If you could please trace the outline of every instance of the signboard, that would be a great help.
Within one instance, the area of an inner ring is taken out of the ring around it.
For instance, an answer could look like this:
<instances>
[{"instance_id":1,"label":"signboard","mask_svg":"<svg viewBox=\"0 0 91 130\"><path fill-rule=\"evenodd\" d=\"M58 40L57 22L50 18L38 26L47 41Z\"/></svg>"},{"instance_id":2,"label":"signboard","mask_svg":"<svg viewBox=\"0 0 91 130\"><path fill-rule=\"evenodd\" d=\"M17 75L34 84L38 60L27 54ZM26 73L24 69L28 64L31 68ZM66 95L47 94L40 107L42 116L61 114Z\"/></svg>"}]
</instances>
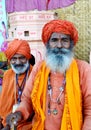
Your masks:
<instances>
[{"instance_id":1,"label":"signboard","mask_svg":"<svg viewBox=\"0 0 91 130\"><path fill-rule=\"evenodd\" d=\"M0 51L4 51L6 49L7 45L7 42L6 44L5 40L7 37L7 30L6 32L7 28L6 30L7 24L6 13L5 4L5 0L0 0Z\"/></svg>"}]
</instances>

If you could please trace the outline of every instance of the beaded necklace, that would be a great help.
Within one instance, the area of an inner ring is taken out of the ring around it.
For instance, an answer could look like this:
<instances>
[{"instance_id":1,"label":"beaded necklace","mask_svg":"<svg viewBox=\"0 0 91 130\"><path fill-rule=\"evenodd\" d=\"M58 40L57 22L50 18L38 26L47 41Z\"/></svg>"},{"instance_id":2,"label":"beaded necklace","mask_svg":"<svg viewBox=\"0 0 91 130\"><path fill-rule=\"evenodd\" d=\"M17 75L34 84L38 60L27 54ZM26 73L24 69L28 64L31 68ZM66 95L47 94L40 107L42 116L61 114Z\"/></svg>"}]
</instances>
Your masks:
<instances>
[{"instance_id":1,"label":"beaded necklace","mask_svg":"<svg viewBox=\"0 0 91 130\"><path fill-rule=\"evenodd\" d=\"M28 72L29 68L29 66L27 70L26 70L24 78L21 84L22 85L19 85L18 80L18 74L16 74L16 83L18 94L17 103L19 104L21 101L21 96L25 85Z\"/></svg>"},{"instance_id":2,"label":"beaded necklace","mask_svg":"<svg viewBox=\"0 0 91 130\"><path fill-rule=\"evenodd\" d=\"M53 91L50 81L50 75L49 73L48 82L48 95L49 99L48 104L48 115L53 114L53 115L57 115L58 114L58 110L56 108L52 109L51 108L51 102L57 103L59 106L60 102L60 98L64 90L65 85L66 83L66 79L64 74L64 78L62 82L62 85L59 89L60 92L56 99L54 99L52 98L53 92Z\"/></svg>"}]
</instances>

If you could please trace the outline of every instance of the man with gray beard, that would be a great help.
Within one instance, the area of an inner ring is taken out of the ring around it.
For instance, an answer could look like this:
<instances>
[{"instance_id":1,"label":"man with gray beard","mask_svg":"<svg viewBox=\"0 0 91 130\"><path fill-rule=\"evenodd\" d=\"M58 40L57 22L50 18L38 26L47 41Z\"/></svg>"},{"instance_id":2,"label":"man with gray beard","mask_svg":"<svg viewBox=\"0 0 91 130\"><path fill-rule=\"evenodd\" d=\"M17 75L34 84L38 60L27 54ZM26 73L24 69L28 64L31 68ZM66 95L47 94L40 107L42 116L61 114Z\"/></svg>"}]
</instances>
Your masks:
<instances>
[{"instance_id":1,"label":"man with gray beard","mask_svg":"<svg viewBox=\"0 0 91 130\"><path fill-rule=\"evenodd\" d=\"M19 105L21 101L21 96L23 91L25 87L25 85L30 73L31 73L32 67L31 63L29 63L30 59L32 59L31 52L28 42L24 40L15 39L10 43L9 44L7 50L6 49L5 54L10 63L11 67L11 68L6 71L3 78L2 91L0 97L0 115L2 118L2 122L3 126L6 126L6 128L3 129L6 129L7 127L5 118L9 113L14 112ZM28 122L23 122L24 125L27 126L26 130L31 127L31 124L27 123ZM21 125L22 127L23 129L23 125Z\"/></svg>"},{"instance_id":2,"label":"man with gray beard","mask_svg":"<svg viewBox=\"0 0 91 130\"><path fill-rule=\"evenodd\" d=\"M22 100L20 104L20 105L15 112L10 114L7 118L6 118L8 126L12 124L12 120L13 118L17 125L17 123L24 120L27 120L28 117L34 113L34 115L32 119L32 130L90 130L91 128L91 122L90 124L91 118L91 67L87 62L80 60L74 58L74 52L73 50L78 40L78 32L73 23L70 22L65 20L60 20L56 19L58 20L53 20L44 25L42 32L42 40L45 45L46 49L46 53L45 60L41 61L34 66L30 76L26 84L26 87L22 95Z\"/></svg>"},{"instance_id":3,"label":"man with gray beard","mask_svg":"<svg viewBox=\"0 0 91 130\"><path fill-rule=\"evenodd\" d=\"M64 45L66 45L64 42L62 46L60 43L60 41L59 41L58 45L56 40L58 40L61 36L62 38L67 37L70 41L69 37L60 33L61 34L55 33L53 33L52 36L49 41L46 47L47 48L46 51L46 57L45 61L46 59L46 64L53 70L51 71L63 73L67 70L65 69L68 69L71 62L72 62L73 56L73 43L71 40L71 44L67 46ZM51 47L54 46L55 42L58 46L56 47ZM58 39L56 39L58 37L56 36L60 35Z\"/></svg>"}]
</instances>

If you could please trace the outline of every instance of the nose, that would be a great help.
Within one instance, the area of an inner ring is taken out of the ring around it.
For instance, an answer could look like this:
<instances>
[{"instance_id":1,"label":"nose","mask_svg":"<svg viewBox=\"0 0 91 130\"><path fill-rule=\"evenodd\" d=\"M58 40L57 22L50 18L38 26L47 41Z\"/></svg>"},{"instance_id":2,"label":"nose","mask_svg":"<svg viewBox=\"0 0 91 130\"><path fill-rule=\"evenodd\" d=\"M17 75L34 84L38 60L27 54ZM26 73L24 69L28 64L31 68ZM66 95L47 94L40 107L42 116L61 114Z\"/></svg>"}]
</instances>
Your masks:
<instances>
[{"instance_id":1,"label":"nose","mask_svg":"<svg viewBox=\"0 0 91 130\"><path fill-rule=\"evenodd\" d=\"M16 64L20 64L21 63L19 58L16 59Z\"/></svg>"},{"instance_id":2,"label":"nose","mask_svg":"<svg viewBox=\"0 0 91 130\"><path fill-rule=\"evenodd\" d=\"M60 40L57 42L57 47L60 48L62 48L62 44Z\"/></svg>"}]
</instances>

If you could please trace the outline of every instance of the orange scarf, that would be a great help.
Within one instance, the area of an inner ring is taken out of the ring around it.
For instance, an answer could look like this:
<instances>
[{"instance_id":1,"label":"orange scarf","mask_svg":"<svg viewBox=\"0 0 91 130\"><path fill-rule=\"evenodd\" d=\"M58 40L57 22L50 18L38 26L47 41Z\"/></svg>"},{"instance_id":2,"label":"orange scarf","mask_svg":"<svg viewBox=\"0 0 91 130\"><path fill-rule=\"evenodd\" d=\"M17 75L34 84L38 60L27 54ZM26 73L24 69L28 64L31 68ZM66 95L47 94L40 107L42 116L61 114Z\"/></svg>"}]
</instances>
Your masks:
<instances>
[{"instance_id":1,"label":"orange scarf","mask_svg":"<svg viewBox=\"0 0 91 130\"><path fill-rule=\"evenodd\" d=\"M65 99L64 110L63 115L62 122L60 130L81 130L82 120L82 113L81 106L82 108L81 101L81 95L79 81L79 77L77 65L75 60L73 60L72 64L71 64L69 69L66 73L66 90ZM47 87L48 76L50 71L48 67L47 69L45 62L43 62L41 66L41 68L37 74L35 78L34 87L31 96L32 101L34 110L35 112L35 122L34 122L32 130L44 130L45 113L46 103L46 95Z\"/></svg>"}]
</instances>

